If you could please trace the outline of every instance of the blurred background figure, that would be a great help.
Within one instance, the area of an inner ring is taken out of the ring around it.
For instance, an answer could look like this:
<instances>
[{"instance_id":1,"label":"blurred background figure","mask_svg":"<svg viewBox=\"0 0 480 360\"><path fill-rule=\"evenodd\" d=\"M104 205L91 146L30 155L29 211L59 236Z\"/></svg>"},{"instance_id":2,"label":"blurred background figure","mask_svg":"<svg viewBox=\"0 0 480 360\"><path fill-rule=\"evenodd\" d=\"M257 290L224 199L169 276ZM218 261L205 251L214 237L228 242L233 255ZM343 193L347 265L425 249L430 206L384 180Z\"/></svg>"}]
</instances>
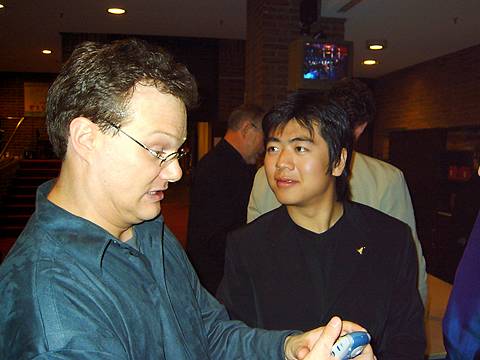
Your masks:
<instances>
[{"instance_id":1,"label":"blurred background figure","mask_svg":"<svg viewBox=\"0 0 480 360\"><path fill-rule=\"evenodd\" d=\"M225 244L226 235L230 231L246 223L246 210L256 168L255 165L258 157L263 151L263 142L262 119L264 111L260 106L249 104L245 104L233 110L229 117L227 131L223 139L209 152L201 159L194 170L190 192L190 204L187 241L187 252L199 276L202 283L210 292L214 293L223 275Z\"/></svg>"},{"instance_id":2,"label":"blurred background figure","mask_svg":"<svg viewBox=\"0 0 480 360\"><path fill-rule=\"evenodd\" d=\"M447 359L455 360L480 359L480 245L480 212L479 212L462 258L456 272L455 278L447 309L443 322L443 327L444 343L447 353ZM480 166L477 173L480 177ZM476 192L480 191L479 187Z\"/></svg>"}]
</instances>

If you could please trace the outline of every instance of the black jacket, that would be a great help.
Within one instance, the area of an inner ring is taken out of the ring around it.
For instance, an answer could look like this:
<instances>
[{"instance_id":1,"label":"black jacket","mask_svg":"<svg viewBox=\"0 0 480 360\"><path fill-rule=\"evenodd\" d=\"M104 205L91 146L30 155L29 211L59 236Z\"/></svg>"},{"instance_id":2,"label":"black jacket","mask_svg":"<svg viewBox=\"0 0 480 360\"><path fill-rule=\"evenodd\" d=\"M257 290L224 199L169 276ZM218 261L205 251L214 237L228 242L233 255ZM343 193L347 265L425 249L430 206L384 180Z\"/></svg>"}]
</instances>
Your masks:
<instances>
[{"instance_id":1,"label":"black jacket","mask_svg":"<svg viewBox=\"0 0 480 360\"><path fill-rule=\"evenodd\" d=\"M361 324L372 334L372 345L378 359L423 359L425 340L423 319L424 310L417 288L417 259L411 233L407 225L374 209L360 204L346 202L344 208L344 226L351 226L355 237L338 239L333 271L327 287L320 295L310 286L297 287L300 278L303 283L307 274L305 264L293 262L295 232L285 219L286 210L283 206L264 215L248 225L230 234L227 243L225 273L216 296L226 305L231 317L245 321L249 326L271 329L297 329L304 330L324 324L334 315ZM324 311L319 310L319 303L325 304Z\"/></svg>"},{"instance_id":2,"label":"black jacket","mask_svg":"<svg viewBox=\"0 0 480 360\"><path fill-rule=\"evenodd\" d=\"M190 194L190 202L188 228L187 252L197 272L202 283L213 295L223 275L224 259L226 237L228 232L237 228L246 223L247 205L255 173L255 167L247 164L238 151L223 139L201 159L194 170Z\"/></svg>"}]
</instances>

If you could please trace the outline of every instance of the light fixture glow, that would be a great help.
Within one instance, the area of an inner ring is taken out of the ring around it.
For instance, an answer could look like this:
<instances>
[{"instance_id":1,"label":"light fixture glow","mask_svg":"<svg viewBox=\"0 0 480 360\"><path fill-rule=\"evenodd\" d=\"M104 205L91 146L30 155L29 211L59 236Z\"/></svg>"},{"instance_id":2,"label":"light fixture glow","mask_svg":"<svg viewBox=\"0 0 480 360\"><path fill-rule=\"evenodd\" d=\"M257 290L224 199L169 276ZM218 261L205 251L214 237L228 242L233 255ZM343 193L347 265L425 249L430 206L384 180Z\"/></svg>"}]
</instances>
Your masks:
<instances>
[{"instance_id":1,"label":"light fixture glow","mask_svg":"<svg viewBox=\"0 0 480 360\"><path fill-rule=\"evenodd\" d=\"M370 46L369 44L369 49L372 50L381 50L385 47L383 45L379 44L371 44Z\"/></svg>"},{"instance_id":2,"label":"light fixture glow","mask_svg":"<svg viewBox=\"0 0 480 360\"><path fill-rule=\"evenodd\" d=\"M42 53L48 55L52 53L52 51L48 49L44 49L43 51L42 49Z\"/></svg>"},{"instance_id":3,"label":"light fixture glow","mask_svg":"<svg viewBox=\"0 0 480 360\"><path fill-rule=\"evenodd\" d=\"M370 66L379 64L378 63L378 61L373 59L367 59L362 61L362 64L365 65Z\"/></svg>"},{"instance_id":4,"label":"light fixture glow","mask_svg":"<svg viewBox=\"0 0 480 360\"><path fill-rule=\"evenodd\" d=\"M387 41L385 40L367 40L366 43L368 49L373 51L384 50L387 46Z\"/></svg>"},{"instance_id":5,"label":"light fixture glow","mask_svg":"<svg viewBox=\"0 0 480 360\"><path fill-rule=\"evenodd\" d=\"M108 11L108 13L116 15L121 15L125 13L126 11L125 9L121 8L110 8L106 11Z\"/></svg>"},{"instance_id":6,"label":"light fixture glow","mask_svg":"<svg viewBox=\"0 0 480 360\"><path fill-rule=\"evenodd\" d=\"M0 9L3 8L4 8L4 6L1 2L0 4Z\"/></svg>"}]
</instances>

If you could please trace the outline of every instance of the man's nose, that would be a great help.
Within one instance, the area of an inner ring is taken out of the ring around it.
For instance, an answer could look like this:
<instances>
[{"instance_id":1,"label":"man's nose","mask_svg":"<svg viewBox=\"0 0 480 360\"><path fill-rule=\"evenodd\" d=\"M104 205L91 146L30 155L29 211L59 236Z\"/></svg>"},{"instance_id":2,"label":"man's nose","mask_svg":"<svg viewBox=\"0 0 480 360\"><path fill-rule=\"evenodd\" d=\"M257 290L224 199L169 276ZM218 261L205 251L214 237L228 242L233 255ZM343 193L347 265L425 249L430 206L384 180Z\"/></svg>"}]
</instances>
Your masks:
<instances>
[{"instance_id":1,"label":"man's nose","mask_svg":"<svg viewBox=\"0 0 480 360\"><path fill-rule=\"evenodd\" d=\"M293 158L291 152L287 149L282 149L277 157L276 168L280 169L283 168L292 169L293 167Z\"/></svg>"},{"instance_id":2,"label":"man's nose","mask_svg":"<svg viewBox=\"0 0 480 360\"><path fill-rule=\"evenodd\" d=\"M160 174L161 177L169 182L175 182L181 179L182 175L183 172L178 159L169 162L163 165Z\"/></svg>"}]
</instances>

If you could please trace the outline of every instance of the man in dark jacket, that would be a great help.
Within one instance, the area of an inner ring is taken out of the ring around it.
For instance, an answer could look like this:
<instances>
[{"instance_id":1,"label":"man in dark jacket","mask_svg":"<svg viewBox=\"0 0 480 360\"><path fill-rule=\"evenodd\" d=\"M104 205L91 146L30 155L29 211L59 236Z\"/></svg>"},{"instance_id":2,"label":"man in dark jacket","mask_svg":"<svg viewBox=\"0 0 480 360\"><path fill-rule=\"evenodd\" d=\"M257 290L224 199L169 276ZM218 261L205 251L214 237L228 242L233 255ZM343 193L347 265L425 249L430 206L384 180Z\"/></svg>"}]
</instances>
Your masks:
<instances>
[{"instance_id":1,"label":"man in dark jacket","mask_svg":"<svg viewBox=\"0 0 480 360\"><path fill-rule=\"evenodd\" d=\"M227 131L223 139L208 153L200 160L194 171L193 179L190 191L190 206L188 228L187 252L197 272L202 283L210 292L214 294L223 275L224 257L226 236L228 232L246 223L246 210L256 168L255 164L258 157L263 151L263 134L261 126L262 117L264 113L263 109L255 105L243 105L233 110L229 118Z\"/></svg>"}]
</instances>

